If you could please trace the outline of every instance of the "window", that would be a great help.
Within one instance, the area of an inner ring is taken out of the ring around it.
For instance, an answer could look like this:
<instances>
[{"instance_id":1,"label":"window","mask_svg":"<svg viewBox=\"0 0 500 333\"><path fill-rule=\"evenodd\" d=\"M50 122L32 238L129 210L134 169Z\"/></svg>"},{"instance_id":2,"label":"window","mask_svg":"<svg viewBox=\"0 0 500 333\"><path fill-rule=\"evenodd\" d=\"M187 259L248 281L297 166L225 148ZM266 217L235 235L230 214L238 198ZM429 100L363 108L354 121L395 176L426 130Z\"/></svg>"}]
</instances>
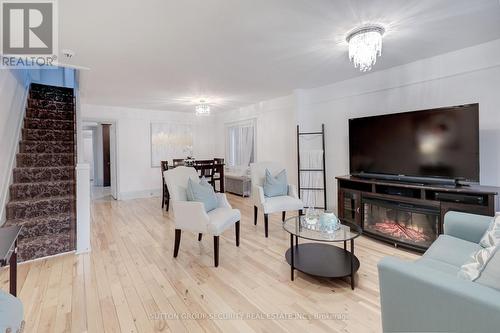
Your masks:
<instances>
[{"instance_id":1,"label":"window","mask_svg":"<svg viewBox=\"0 0 500 333\"><path fill-rule=\"evenodd\" d=\"M228 124L226 126L226 165L231 168L245 168L255 161L255 120L249 120Z\"/></svg>"}]
</instances>

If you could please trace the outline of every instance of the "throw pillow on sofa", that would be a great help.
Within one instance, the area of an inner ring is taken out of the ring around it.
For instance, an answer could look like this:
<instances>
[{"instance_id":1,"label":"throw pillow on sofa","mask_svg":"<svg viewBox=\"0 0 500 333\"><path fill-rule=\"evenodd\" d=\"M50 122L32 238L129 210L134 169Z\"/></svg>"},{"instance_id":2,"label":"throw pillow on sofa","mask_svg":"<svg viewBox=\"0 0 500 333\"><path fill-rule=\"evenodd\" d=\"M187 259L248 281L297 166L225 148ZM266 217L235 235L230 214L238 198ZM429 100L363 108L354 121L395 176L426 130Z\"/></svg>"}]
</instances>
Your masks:
<instances>
[{"instance_id":1,"label":"throw pillow on sofa","mask_svg":"<svg viewBox=\"0 0 500 333\"><path fill-rule=\"evenodd\" d=\"M477 280L474 281L478 283L495 289L500 290L500 246L496 246L493 254L485 267Z\"/></svg>"},{"instance_id":2,"label":"throw pillow on sofa","mask_svg":"<svg viewBox=\"0 0 500 333\"><path fill-rule=\"evenodd\" d=\"M483 236L480 242L480 245L485 248L493 246L500 244L500 214L497 214L495 218Z\"/></svg>"},{"instance_id":3,"label":"throw pillow on sofa","mask_svg":"<svg viewBox=\"0 0 500 333\"><path fill-rule=\"evenodd\" d=\"M499 246L493 246L485 248L481 248L472 254L468 261L463 264L460 269L458 273L458 277L465 280L474 281L480 283L482 278L488 278L485 273L491 274L500 273L500 270L496 269L490 269L489 266L500 260L500 256L497 254ZM500 276L497 276L495 279L500 280ZM496 259L495 256L499 256ZM493 257L495 259L493 263Z\"/></svg>"},{"instance_id":4,"label":"throw pillow on sofa","mask_svg":"<svg viewBox=\"0 0 500 333\"><path fill-rule=\"evenodd\" d=\"M288 193L288 186L286 170L283 170L273 177L270 171L267 168L265 171L265 178L263 186L264 194L267 197L286 196Z\"/></svg>"},{"instance_id":5,"label":"throw pillow on sofa","mask_svg":"<svg viewBox=\"0 0 500 333\"><path fill-rule=\"evenodd\" d=\"M188 201L192 201L201 202L204 204L205 211L209 212L213 210L218 207L218 200L214 190L212 186L211 186L203 177L199 183L190 179L188 180L188 184L186 192Z\"/></svg>"}]
</instances>

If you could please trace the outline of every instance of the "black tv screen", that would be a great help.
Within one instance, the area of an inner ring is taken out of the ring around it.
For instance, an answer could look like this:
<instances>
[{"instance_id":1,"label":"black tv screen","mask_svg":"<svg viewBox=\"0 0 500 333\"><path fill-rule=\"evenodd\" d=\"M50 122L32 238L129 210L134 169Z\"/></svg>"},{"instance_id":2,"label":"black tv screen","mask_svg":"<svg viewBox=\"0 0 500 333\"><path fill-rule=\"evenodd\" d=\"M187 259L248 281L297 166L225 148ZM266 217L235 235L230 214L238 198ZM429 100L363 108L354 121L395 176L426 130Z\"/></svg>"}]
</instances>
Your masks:
<instances>
[{"instance_id":1,"label":"black tv screen","mask_svg":"<svg viewBox=\"0 0 500 333\"><path fill-rule=\"evenodd\" d=\"M349 120L350 173L354 175L364 173L461 179L471 182L479 182L479 109L478 104L465 105L435 109L367 117Z\"/></svg>"}]
</instances>

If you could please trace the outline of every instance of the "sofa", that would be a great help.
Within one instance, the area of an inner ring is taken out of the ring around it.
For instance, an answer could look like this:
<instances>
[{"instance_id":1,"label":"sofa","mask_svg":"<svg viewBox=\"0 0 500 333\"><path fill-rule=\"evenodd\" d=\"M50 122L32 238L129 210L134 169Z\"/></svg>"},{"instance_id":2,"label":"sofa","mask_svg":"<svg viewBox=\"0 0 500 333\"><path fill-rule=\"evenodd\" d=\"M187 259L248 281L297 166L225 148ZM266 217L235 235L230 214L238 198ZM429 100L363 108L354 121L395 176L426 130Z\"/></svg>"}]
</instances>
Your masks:
<instances>
[{"instance_id":1,"label":"sofa","mask_svg":"<svg viewBox=\"0 0 500 333\"><path fill-rule=\"evenodd\" d=\"M483 216L449 211L444 217L444 231L420 259L411 262L392 257L383 258L378 264L383 332L478 332L500 332L500 290L456 277L460 268L479 247L481 238L494 218Z\"/></svg>"},{"instance_id":2,"label":"sofa","mask_svg":"<svg viewBox=\"0 0 500 333\"><path fill-rule=\"evenodd\" d=\"M20 300L12 295L0 290L0 332L5 332L20 333L24 331L23 306Z\"/></svg>"}]
</instances>

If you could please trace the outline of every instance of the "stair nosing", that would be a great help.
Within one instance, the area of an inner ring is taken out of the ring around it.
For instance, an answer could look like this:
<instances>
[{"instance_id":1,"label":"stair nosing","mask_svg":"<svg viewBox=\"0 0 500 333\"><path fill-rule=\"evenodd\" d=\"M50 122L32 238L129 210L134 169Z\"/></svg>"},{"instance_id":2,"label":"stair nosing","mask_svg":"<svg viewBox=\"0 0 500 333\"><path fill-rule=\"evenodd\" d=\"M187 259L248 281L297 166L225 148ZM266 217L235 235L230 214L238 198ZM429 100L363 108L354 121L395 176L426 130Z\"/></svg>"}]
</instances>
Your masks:
<instances>
[{"instance_id":1,"label":"stair nosing","mask_svg":"<svg viewBox=\"0 0 500 333\"><path fill-rule=\"evenodd\" d=\"M75 153L26 153L20 152L16 154L19 155L75 155Z\"/></svg>"},{"instance_id":2,"label":"stair nosing","mask_svg":"<svg viewBox=\"0 0 500 333\"><path fill-rule=\"evenodd\" d=\"M39 201L45 201L63 199L76 199L76 196L74 195L68 195L64 196L57 196L47 197L32 199L27 199L17 200L17 199L9 201L7 204L7 206L14 203L24 202Z\"/></svg>"},{"instance_id":3,"label":"stair nosing","mask_svg":"<svg viewBox=\"0 0 500 333\"><path fill-rule=\"evenodd\" d=\"M48 181L38 182L20 183L14 183L10 185L10 187L18 185L22 186L29 185L42 185L50 183L77 183L73 180L57 180L53 181Z\"/></svg>"},{"instance_id":4,"label":"stair nosing","mask_svg":"<svg viewBox=\"0 0 500 333\"><path fill-rule=\"evenodd\" d=\"M14 170L18 170L35 169L41 169L39 168L48 169L55 169L66 168L70 168L74 169L76 167L74 166L55 166L39 167L26 166L22 167L15 167Z\"/></svg>"},{"instance_id":5,"label":"stair nosing","mask_svg":"<svg viewBox=\"0 0 500 333\"><path fill-rule=\"evenodd\" d=\"M31 220L38 220L40 219L40 215L36 217L27 218L21 219L14 219L8 220L4 223L11 225L15 224L15 222L23 222L25 223ZM73 218L74 218L74 214L66 212L64 213L55 214L45 215L44 218L56 217Z\"/></svg>"}]
</instances>

